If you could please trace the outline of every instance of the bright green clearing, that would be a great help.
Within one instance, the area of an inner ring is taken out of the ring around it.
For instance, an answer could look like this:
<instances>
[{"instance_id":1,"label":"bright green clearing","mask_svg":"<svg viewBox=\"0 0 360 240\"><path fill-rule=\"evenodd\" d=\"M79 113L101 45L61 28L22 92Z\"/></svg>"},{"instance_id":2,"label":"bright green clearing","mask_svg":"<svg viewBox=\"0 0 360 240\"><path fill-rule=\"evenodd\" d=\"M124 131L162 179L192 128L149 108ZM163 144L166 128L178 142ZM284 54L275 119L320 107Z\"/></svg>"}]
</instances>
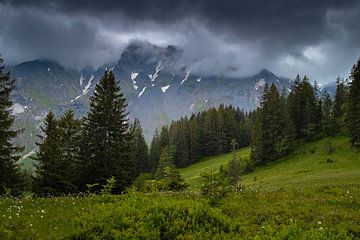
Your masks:
<instances>
[{"instance_id":1,"label":"bright green clearing","mask_svg":"<svg viewBox=\"0 0 360 240\"><path fill-rule=\"evenodd\" d=\"M350 146L348 137L337 137L335 138L328 138L298 146L290 155L278 161L262 167L256 167L254 172L241 177L241 183L246 186L267 187L310 187L328 185L333 185L356 184L360 183L360 152L355 152ZM180 172L187 182L195 190L200 183L200 173L211 167L218 170L221 165L226 164L232 157L231 153L208 158L196 164L180 170ZM250 148L245 148L237 151L237 156L243 158L248 158L250 153ZM334 152L329 154L326 147L329 142L333 146Z\"/></svg>"}]
</instances>

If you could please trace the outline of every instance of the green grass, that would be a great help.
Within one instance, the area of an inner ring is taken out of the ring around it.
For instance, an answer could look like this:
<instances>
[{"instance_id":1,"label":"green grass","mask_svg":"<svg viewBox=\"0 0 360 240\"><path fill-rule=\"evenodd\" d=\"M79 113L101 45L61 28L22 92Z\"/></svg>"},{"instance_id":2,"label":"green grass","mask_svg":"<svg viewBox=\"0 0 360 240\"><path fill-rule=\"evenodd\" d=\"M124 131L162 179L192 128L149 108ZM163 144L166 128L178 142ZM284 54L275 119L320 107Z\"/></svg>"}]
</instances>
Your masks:
<instances>
[{"instance_id":1,"label":"green grass","mask_svg":"<svg viewBox=\"0 0 360 240\"><path fill-rule=\"evenodd\" d=\"M273 187L277 188L286 187L304 187L313 186L334 185L353 184L360 183L360 153L351 149L348 138L344 137L338 137L334 138L328 138L300 145L288 156L277 161L261 167L256 167L254 172L242 176L240 182L246 186L267 187ZM232 153L206 158L200 162L185 168L179 170L181 174L192 189L197 189L200 183L200 173L211 167L218 170L221 165L226 164L232 157ZM250 148L245 148L237 151L237 157L248 158L250 153ZM326 143L331 142L336 151L329 154L326 149Z\"/></svg>"},{"instance_id":2,"label":"green grass","mask_svg":"<svg viewBox=\"0 0 360 240\"><path fill-rule=\"evenodd\" d=\"M292 153L288 156L278 161L262 167L258 167L255 171L242 177L241 184L262 187L268 186L271 187L302 187L313 186L334 185L353 184L360 183L360 153L351 149L348 138L344 137L322 139L312 143L301 145ZM327 142L331 142L335 149L335 152L329 154L326 149Z\"/></svg>"},{"instance_id":3,"label":"green grass","mask_svg":"<svg viewBox=\"0 0 360 240\"><path fill-rule=\"evenodd\" d=\"M200 183L201 178L200 174L209 168L213 168L214 170L218 170L222 164L223 165L224 165L228 163L232 158L232 153L227 153L229 154L224 154L213 157L208 157L197 163L185 168L179 169L180 173L188 184L189 184L192 189L197 189ZM250 149L249 147L238 150L236 153L237 156L243 158L248 158L250 154Z\"/></svg>"},{"instance_id":4,"label":"green grass","mask_svg":"<svg viewBox=\"0 0 360 240\"><path fill-rule=\"evenodd\" d=\"M118 196L61 197L44 199L39 198L17 199L0 199L0 239L155 239L274 239L360 239L360 203L357 199L360 195L360 184L351 186L310 188L280 190L256 189L249 188L237 193L233 193L220 201L217 206L209 205L207 199L192 192L177 193L169 192L142 193L132 192Z\"/></svg>"},{"instance_id":5,"label":"green grass","mask_svg":"<svg viewBox=\"0 0 360 240\"><path fill-rule=\"evenodd\" d=\"M169 192L137 193L131 190L129 193L117 196L96 196L41 198L29 198L18 199L0 198L0 239L205 239L352 239L360 239L360 154L353 151L349 146L348 139L343 137L322 140L298 146L289 156L263 167L256 167L255 171L241 177L241 183L246 186L241 191L233 192L215 205L210 204L207 198L203 197L196 191L188 191L179 193ZM198 163L180 170L182 175L194 190L200 182L200 173L210 167L217 169L232 158L232 153L204 159ZM250 148L237 150L237 156L244 158L249 157ZM328 155L324 145L330 140L336 151Z\"/></svg>"}]
</instances>

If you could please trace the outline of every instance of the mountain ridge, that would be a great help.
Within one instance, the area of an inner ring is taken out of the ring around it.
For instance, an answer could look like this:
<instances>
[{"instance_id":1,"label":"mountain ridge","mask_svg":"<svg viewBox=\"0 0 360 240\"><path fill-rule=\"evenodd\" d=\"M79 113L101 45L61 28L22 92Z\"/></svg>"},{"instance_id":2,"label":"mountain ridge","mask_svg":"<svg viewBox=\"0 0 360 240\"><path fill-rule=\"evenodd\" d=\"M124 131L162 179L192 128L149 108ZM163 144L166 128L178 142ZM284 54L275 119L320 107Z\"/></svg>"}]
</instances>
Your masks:
<instances>
[{"instance_id":1,"label":"mountain ridge","mask_svg":"<svg viewBox=\"0 0 360 240\"><path fill-rule=\"evenodd\" d=\"M53 61L42 59L25 62L14 66L10 69L16 81L16 88L13 95L14 106L22 109L15 114L17 127L28 129L19 138L17 142L26 146L28 151L34 148L35 137L39 132L39 127L46 113L51 109L57 116L69 108L74 109L76 116L81 117L89 110L89 99L93 92L96 84L100 79L106 69L113 71L128 102L128 110L130 114L130 119L138 118L143 126L145 135L149 141L155 129L181 117L223 104L236 106L246 111L250 111L256 108L260 103L261 96L265 85L274 83L279 89L291 87L289 79L277 76L266 68L253 76L243 77L229 77L209 74L205 75L194 73L190 65L186 65L177 61L181 56L182 51L175 46L161 47L149 44L132 43L125 49L116 63L105 64L96 70L89 67L79 70L65 67Z\"/></svg>"}]
</instances>

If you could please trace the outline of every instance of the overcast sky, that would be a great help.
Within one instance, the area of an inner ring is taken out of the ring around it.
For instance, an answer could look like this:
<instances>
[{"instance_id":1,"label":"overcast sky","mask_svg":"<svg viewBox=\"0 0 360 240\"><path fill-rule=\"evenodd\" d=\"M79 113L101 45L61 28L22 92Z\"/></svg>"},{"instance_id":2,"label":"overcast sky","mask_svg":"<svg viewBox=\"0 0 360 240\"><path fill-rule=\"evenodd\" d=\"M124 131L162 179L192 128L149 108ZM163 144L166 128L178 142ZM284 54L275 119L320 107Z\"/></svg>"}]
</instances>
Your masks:
<instances>
[{"instance_id":1,"label":"overcast sky","mask_svg":"<svg viewBox=\"0 0 360 240\"><path fill-rule=\"evenodd\" d=\"M316 0L312 1L300 0L264 0L260 1L224 0L80 0L36 0L30 1L22 0L0 0L0 51L7 63L13 64L40 58L55 60L65 65L80 68L86 65L97 67L105 63L118 60L124 47L132 40L138 39L162 46L170 44L183 48L185 59L193 65L193 71L205 73L218 73L235 76L250 75L266 68L278 75L293 78L297 73L306 74L312 79L323 83L334 81L337 75L347 77L352 65L360 56L360 0Z\"/></svg>"}]
</instances>

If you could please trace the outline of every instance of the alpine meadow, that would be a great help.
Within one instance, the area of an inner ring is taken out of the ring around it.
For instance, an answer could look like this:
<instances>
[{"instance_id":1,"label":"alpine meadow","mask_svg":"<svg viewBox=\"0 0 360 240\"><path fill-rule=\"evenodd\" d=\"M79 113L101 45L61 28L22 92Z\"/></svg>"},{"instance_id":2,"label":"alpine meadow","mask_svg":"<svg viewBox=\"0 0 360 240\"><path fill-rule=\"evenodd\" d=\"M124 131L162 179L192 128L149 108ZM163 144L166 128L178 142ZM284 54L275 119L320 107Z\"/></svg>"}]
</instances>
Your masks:
<instances>
[{"instance_id":1,"label":"alpine meadow","mask_svg":"<svg viewBox=\"0 0 360 240\"><path fill-rule=\"evenodd\" d=\"M193 239L316 239L360 239L360 29L356 24L360 18L360 5L358 1L275 1L189 0L117 1L58 0L20 1L0 0L0 240L60 239L144 239L148 240Z\"/></svg>"}]
</instances>

